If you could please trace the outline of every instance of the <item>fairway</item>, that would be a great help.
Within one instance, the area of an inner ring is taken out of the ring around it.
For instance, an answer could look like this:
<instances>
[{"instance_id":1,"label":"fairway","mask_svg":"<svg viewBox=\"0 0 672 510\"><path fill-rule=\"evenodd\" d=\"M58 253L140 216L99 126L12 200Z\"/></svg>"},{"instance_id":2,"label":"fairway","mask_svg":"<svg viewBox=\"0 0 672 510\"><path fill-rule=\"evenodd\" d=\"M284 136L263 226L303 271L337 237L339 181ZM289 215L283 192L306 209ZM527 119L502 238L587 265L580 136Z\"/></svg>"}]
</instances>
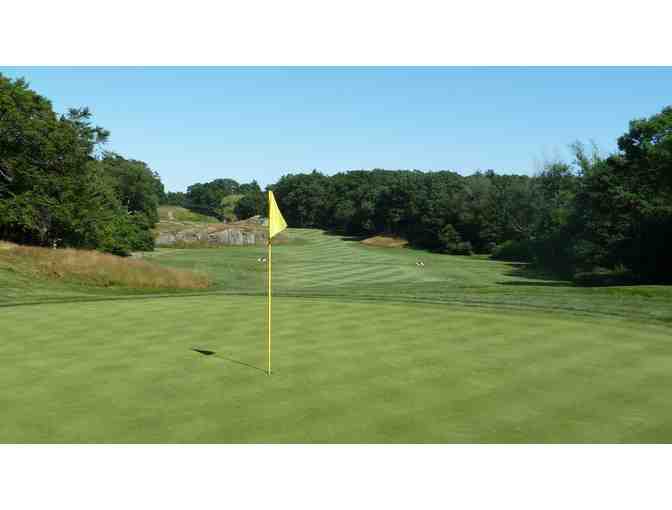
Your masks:
<instances>
[{"instance_id":1,"label":"fairway","mask_svg":"<svg viewBox=\"0 0 672 510\"><path fill-rule=\"evenodd\" d=\"M669 405L672 370L669 287L579 288L524 272L523 268L479 258L446 256L407 249L377 248L317 231L292 229L288 243L274 248L274 375L265 376L264 265L256 261L263 247L159 251L151 256L157 263L209 272L216 283L210 292L160 295L13 280L9 273L1 273L5 300L0 312L0 407L3 411L0 434L1 442L225 443L235 442L672 442L672 409ZM422 270L414 265L419 257L427 264Z\"/></svg>"}]
</instances>

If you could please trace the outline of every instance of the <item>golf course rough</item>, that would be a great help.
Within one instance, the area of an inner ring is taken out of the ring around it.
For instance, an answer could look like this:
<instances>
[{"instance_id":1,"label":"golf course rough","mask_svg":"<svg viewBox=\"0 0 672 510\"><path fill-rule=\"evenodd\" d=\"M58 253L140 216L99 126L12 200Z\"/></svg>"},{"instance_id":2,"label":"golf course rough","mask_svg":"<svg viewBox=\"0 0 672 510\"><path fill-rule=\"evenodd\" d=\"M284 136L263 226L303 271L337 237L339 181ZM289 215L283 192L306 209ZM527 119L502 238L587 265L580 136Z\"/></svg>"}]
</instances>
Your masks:
<instances>
[{"instance_id":1,"label":"golf course rough","mask_svg":"<svg viewBox=\"0 0 672 510\"><path fill-rule=\"evenodd\" d=\"M108 294L79 287L17 281L8 273L0 273L5 298L0 309L0 442L201 443L266 442L459 442L668 442L672 440L672 359L671 296L668 287L582 289L526 272L524 268L477 258L445 256L406 249L378 248L312 230L290 230L290 243L274 247L274 375L265 375L265 315L263 250L258 247L191 250L161 250L151 257L159 264L207 271L214 279L213 291L193 295L182 292L161 295L111 290ZM414 264L419 257L426 265L420 268Z\"/></svg>"}]
</instances>

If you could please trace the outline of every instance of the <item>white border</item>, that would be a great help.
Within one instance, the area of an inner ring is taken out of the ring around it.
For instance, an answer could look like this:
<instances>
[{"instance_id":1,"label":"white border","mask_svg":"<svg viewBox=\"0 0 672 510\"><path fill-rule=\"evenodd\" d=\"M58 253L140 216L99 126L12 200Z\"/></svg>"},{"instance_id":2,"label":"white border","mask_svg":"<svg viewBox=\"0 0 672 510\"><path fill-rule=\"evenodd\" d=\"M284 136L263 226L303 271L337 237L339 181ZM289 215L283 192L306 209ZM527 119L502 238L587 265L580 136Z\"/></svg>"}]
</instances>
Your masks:
<instances>
[{"instance_id":1,"label":"white border","mask_svg":"<svg viewBox=\"0 0 672 510\"><path fill-rule=\"evenodd\" d=\"M671 65L669 35L670 3L661 1L510 1L342 0L338 2L310 1L178 1L121 0L100 5L80 0L3 3L0 39L0 65L592 65ZM574 446L345 446L85 446L4 446L0 446L0 506L10 509L233 508L316 508L325 509L374 508L559 508L667 508L667 461L672 453L668 445Z\"/></svg>"},{"instance_id":2,"label":"white border","mask_svg":"<svg viewBox=\"0 0 672 510\"><path fill-rule=\"evenodd\" d=\"M7 2L3 3L0 60L2 66L27 65L666 65L672 63L669 47L669 24L672 3L661 0L640 0L636 3L622 0L477 0L461 1L439 0L343 0L331 2L316 0L189 0L121 0L99 5L86 0L35 0L31 2Z\"/></svg>"},{"instance_id":3,"label":"white border","mask_svg":"<svg viewBox=\"0 0 672 510\"><path fill-rule=\"evenodd\" d=\"M266 508L349 509L502 508L539 510L669 508L668 463L672 450L669 446L623 445L619 446L535 445L378 445L370 446L342 445L134 446L126 445L90 446L55 445L49 446L2 446L0 506L9 509L153 509Z\"/></svg>"}]
</instances>

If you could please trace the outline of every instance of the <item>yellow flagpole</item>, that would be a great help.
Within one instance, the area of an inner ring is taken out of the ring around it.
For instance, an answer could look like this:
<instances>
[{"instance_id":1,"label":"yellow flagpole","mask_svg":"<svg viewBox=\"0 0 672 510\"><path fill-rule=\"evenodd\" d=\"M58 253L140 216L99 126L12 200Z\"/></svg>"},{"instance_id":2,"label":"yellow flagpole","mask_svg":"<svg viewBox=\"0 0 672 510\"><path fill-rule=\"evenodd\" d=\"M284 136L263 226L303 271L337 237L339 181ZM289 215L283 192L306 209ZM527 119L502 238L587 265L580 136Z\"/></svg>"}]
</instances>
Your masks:
<instances>
[{"instance_id":1,"label":"yellow flagpole","mask_svg":"<svg viewBox=\"0 0 672 510\"><path fill-rule=\"evenodd\" d=\"M268 315L268 370L267 375L271 375L271 340L272 304L272 245L270 236L269 234L268 247Z\"/></svg>"},{"instance_id":2,"label":"yellow flagpole","mask_svg":"<svg viewBox=\"0 0 672 510\"><path fill-rule=\"evenodd\" d=\"M271 376L271 368L272 316L272 240L275 235L287 228L287 224L278 208L277 204L274 199L273 192L268 190L268 254L267 259L268 271L267 275L268 285L268 314L267 318L268 322L268 367L267 374Z\"/></svg>"}]
</instances>

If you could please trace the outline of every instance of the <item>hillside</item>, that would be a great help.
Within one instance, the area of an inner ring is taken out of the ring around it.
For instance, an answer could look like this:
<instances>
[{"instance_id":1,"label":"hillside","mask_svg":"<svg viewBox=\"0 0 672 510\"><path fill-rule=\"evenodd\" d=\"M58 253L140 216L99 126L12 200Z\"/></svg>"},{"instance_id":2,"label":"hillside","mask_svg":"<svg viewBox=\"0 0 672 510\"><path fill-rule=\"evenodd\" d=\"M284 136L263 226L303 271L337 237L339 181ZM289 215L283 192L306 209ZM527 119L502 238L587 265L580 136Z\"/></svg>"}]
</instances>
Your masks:
<instances>
[{"instance_id":1,"label":"hillside","mask_svg":"<svg viewBox=\"0 0 672 510\"><path fill-rule=\"evenodd\" d=\"M152 262L131 259L89 250L55 249L17 245L0 241L0 286L4 291L0 299L0 303L7 299L33 297L33 292L52 292L56 295L86 294L87 289L100 292L104 289L138 291L193 289L205 289L210 285L209 279L205 274L162 266Z\"/></svg>"},{"instance_id":2,"label":"hillside","mask_svg":"<svg viewBox=\"0 0 672 510\"><path fill-rule=\"evenodd\" d=\"M198 223L217 223L221 222L217 218L193 212L183 207L166 205L163 205L158 207L159 221L162 222L174 222L181 223L179 222Z\"/></svg>"},{"instance_id":3,"label":"hillside","mask_svg":"<svg viewBox=\"0 0 672 510\"><path fill-rule=\"evenodd\" d=\"M204 221L180 221L172 220L160 221L155 228L155 244L159 247L179 247L183 248L196 247L259 245L266 245L268 237L265 220L257 216L249 219L227 223Z\"/></svg>"}]
</instances>

